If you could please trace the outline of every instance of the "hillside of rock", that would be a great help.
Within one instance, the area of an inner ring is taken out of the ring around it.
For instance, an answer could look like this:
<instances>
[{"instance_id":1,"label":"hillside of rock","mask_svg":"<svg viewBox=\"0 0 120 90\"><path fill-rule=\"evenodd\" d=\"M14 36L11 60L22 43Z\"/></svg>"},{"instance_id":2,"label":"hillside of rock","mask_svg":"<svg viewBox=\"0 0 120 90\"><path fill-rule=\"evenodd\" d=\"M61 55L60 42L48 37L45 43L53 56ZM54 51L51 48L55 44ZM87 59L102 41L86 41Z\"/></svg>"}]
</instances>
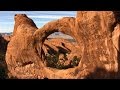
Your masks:
<instances>
[{"instance_id":1,"label":"hillside of rock","mask_svg":"<svg viewBox=\"0 0 120 90\"><path fill-rule=\"evenodd\" d=\"M39 28L37 28L34 22L28 17L24 14L16 14L15 17L15 23L13 35L8 45L6 55L6 61L9 72L9 76L14 77L21 79L21 78L25 78L29 79L34 78L43 79L41 78L56 79L84 79L88 78L93 79L100 78L104 79L109 78L109 79L114 78L120 78L120 64L119 60L120 54L119 41L120 31L119 33L120 27L119 22L120 12L108 11L77 11L76 17L66 17L46 23L43 27ZM47 40L47 37L53 33L55 32L61 32L70 36L76 41L76 44L74 44L65 40L59 39ZM62 68L60 69L56 67L57 62L56 64L55 62L55 68L47 66L47 64L46 60L55 61L60 62L68 66L72 63L76 64L76 65L72 67ZM67 60L68 58L68 62L66 62ZM48 56L45 55L48 54ZM60 60L62 59L63 61Z\"/></svg>"}]
</instances>

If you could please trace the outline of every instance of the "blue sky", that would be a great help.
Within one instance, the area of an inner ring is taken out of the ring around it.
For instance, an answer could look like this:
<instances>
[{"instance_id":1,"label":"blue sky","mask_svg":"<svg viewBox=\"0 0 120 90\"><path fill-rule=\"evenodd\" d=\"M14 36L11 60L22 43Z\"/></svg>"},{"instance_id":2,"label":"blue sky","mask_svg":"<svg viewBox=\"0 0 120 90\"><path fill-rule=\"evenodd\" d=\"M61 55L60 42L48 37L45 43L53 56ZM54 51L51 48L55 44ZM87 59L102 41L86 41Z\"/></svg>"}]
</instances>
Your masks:
<instances>
[{"instance_id":1,"label":"blue sky","mask_svg":"<svg viewBox=\"0 0 120 90\"><path fill-rule=\"evenodd\" d=\"M42 27L44 24L50 21L55 20L61 18L65 16L75 17L76 11L0 11L0 33L3 33L8 32L6 33L11 32L13 32L14 26L14 15L17 14L27 14L28 18L29 17L34 21L38 28Z\"/></svg>"}]
</instances>

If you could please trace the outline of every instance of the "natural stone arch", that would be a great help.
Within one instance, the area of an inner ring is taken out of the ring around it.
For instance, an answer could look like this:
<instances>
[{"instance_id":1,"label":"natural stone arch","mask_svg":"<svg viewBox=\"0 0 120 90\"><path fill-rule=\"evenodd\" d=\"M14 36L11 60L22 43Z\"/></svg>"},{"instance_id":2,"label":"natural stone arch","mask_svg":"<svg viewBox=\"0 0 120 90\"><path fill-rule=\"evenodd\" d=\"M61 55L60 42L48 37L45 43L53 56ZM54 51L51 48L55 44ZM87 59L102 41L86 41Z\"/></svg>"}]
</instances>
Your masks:
<instances>
[{"instance_id":1,"label":"natural stone arch","mask_svg":"<svg viewBox=\"0 0 120 90\"><path fill-rule=\"evenodd\" d=\"M77 14L76 18L73 18L67 17L54 21L48 23L44 26L42 28L38 29L34 26L32 26L26 22L28 24L20 24L17 30L19 33L12 37L12 38L8 46L8 48L6 56L6 60L8 67L9 70L12 74L12 76L16 76L18 78L46 78L44 77L51 78L119 78L118 73L119 75L119 55L117 50L116 47L119 48L119 45L116 45L116 39L118 40L117 44L119 44L119 35L115 36L116 35L115 33L119 31L119 23L116 21L118 20L115 13L112 11L78 11ZM54 32L58 30L73 37L77 42L81 48L81 50L82 56L81 61L77 67L64 70L61 70L49 68L44 65L41 61L42 57L42 46L44 41L47 36ZM19 66L15 61L22 62L30 61L30 60L35 63L23 66ZM26 44L20 42L20 38L24 38ZM19 45L21 48L17 53L16 49ZM20 46L21 43L23 46ZM19 36L19 39L15 39L18 38ZM16 58L19 57L20 55L20 58ZM15 45L12 44L15 43ZM24 35L26 34L27 36ZM32 54L29 53L31 52ZM17 67L16 69L14 68Z\"/></svg>"},{"instance_id":2,"label":"natural stone arch","mask_svg":"<svg viewBox=\"0 0 120 90\"><path fill-rule=\"evenodd\" d=\"M74 25L75 21L75 18L71 17L64 17L64 18L56 20L57 21L53 21L48 23L41 28L37 30L34 34L34 40L35 44L34 42L36 48L37 48L38 51L41 58L42 58L42 55L40 54L44 53L42 51L42 47L45 40L49 35L55 32L61 32L65 34L69 35L75 39L74 34L73 30L74 32L74 27L75 23ZM38 43L39 42L41 43Z\"/></svg>"},{"instance_id":3,"label":"natural stone arch","mask_svg":"<svg viewBox=\"0 0 120 90\"><path fill-rule=\"evenodd\" d=\"M53 76L57 78L63 78L64 76L65 75L61 76L63 77L59 76L59 73L67 74L67 72L63 70L63 71L58 72L58 74L55 73L56 70L54 68L52 71L48 68L41 62L42 60L41 56L40 56L42 52L41 53L43 43L47 36L48 36L52 33L59 30L60 31L62 30L63 33L67 33L69 35L74 36L72 32L69 30L73 30L70 28L73 28L75 18L67 18L67 17L60 19L56 21L51 22L47 24L43 27L39 29L37 29L36 25L30 24L34 22L29 23L29 18L23 14L24 15L19 14L15 16L16 22L14 22L19 24L17 26L15 23L15 33L13 37L12 37L10 42L8 46L8 47L12 47L7 49L6 60L9 70L12 76L19 78L43 78L45 77L52 78ZM21 24L20 18L23 22ZM47 74L50 72L51 72L51 74ZM53 24L53 28L52 26ZM18 52L17 50L18 48ZM69 76L68 78L70 78ZM16 19L17 18L19 19ZM48 76L49 75L51 76ZM67 79L67 76L66 77Z\"/></svg>"},{"instance_id":4,"label":"natural stone arch","mask_svg":"<svg viewBox=\"0 0 120 90\"><path fill-rule=\"evenodd\" d=\"M74 25L75 21L75 18L71 17L64 17L64 18L56 20L57 21L53 21L48 23L44 26L36 31L34 34L34 43L35 41L34 45L36 49L35 49L39 54L40 57L43 62L44 62L45 57L43 49L43 45L46 38L47 39L48 36L55 32L61 32L67 35L71 36L75 39L74 35L75 37L73 30L74 32L74 27L75 23ZM77 58L81 56L78 54L74 56L76 57L74 58L78 59L80 58ZM68 42L64 40L63 40L64 44ZM79 48L78 47L79 53L81 53ZM72 47L74 48L73 45Z\"/></svg>"}]
</instances>

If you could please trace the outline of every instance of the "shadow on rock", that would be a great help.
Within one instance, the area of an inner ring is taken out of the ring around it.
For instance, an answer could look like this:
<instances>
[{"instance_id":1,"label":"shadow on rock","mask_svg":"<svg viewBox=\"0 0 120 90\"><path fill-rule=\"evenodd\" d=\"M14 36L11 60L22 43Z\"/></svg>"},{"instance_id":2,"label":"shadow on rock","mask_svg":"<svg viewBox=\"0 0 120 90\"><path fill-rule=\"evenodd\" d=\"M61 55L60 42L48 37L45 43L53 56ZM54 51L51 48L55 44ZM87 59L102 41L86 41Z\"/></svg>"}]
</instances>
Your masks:
<instances>
[{"instance_id":1,"label":"shadow on rock","mask_svg":"<svg viewBox=\"0 0 120 90\"><path fill-rule=\"evenodd\" d=\"M8 41L5 40L2 36L1 34L0 36L0 79L4 79L8 78L7 71L8 71L6 62L5 61L5 56L7 47Z\"/></svg>"},{"instance_id":2,"label":"shadow on rock","mask_svg":"<svg viewBox=\"0 0 120 90\"><path fill-rule=\"evenodd\" d=\"M88 76L87 74L86 79L115 79L116 75L117 75L116 72L110 72L102 68L96 68L93 73L92 71Z\"/></svg>"}]
</instances>

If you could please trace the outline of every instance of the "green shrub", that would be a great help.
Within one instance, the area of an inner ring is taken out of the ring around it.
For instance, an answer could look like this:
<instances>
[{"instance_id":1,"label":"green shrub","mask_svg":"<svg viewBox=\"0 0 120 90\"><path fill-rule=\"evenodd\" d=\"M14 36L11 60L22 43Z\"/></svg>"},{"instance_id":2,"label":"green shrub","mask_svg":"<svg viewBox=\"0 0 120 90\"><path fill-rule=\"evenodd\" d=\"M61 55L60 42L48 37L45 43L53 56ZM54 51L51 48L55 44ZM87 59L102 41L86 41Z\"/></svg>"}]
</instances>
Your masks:
<instances>
[{"instance_id":1,"label":"green shrub","mask_svg":"<svg viewBox=\"0 0 120 90\"><path fill-rule=\"evenodd\" d=\"M69 65L64 65L64 62L62 65L59 61L59 57L60 53L57 53L54 55L47 54L46 57L47 66L50 67L60 69L65 69L74 67L78 65L80 60L81 59L76 56L73 57L73 59ZM65 53L65 59L67 59L67 55Z\"/></svg>"},{"instance_id":2,"label":"green shrub","mask_svg":"<svg viewBox=\"0 0 120 90\"><path fill-rule=\"evenodd\" d=\"M78 66L79 62L80 62L80 58L79 58L76 56L74 56L72 61L71 64L72 67L77 66Z\"/></svg>"},{"instance_id":3,"label":"green shrub","mask_svg":"<svg viewBox=\"0 0 120 90\"><path fill-rule=\"evenodd\" d=\"M56 65L59 59L59 54L58 53L54 55L47 54L46 57L47 62L47 66L50 67L56 68Z\"/></svg>"},{"instance_id":4,"label":"green shrub","mask_svg":"<svg viewBox=\"0 0 120 90\"><path fill-rule=\"evenodd\" d=\"M59 63L59 57L60 53L57 53L52 55L48 54L46 56L46 60L48 68L49 67L51 67L59 69L64 69L64 65Z\"/></svg>"}]
</instances>

